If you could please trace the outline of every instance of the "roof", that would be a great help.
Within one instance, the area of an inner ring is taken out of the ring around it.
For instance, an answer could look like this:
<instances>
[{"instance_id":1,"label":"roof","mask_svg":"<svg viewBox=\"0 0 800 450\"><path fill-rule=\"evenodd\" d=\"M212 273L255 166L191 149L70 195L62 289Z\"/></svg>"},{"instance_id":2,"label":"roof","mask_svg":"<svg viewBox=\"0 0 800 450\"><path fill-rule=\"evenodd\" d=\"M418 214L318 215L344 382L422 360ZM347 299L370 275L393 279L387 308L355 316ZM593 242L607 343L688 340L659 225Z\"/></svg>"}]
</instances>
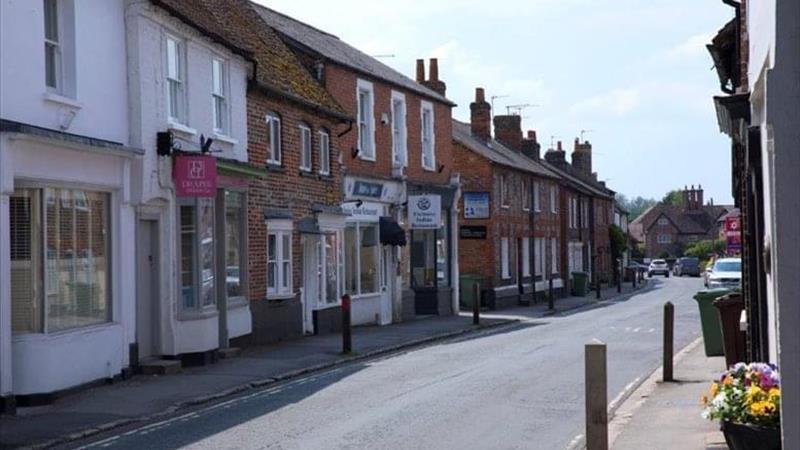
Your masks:
<instances>
[{"instance_id":1,"label":"roof","mask_svg":"<svg viewBox=\"0 0 800 450\"><path fill-rule=\"evenodd\" d=\"M133 155L141 155L145 154L145 150L137 147L130 147L118 142L54 130L30 124L13 121L0 118L0 132L15 133L61 141L66 143L103 149L110 151L116 151Z\"/></svg>"},{"instance_id":2,"label":"roof","mask_svg":"<svg viewBox=\"0 0 800 450\"><path fill-rule=\"evenodd\" d=\"M676 227L681 234L706 234L716 226L716 222L718 218L724 215L733 208L732 206L720 205L704 205L701 209L691 210L675 205L658 204L648 209L644 213L631 223L631 227L641 228L643 237L661 216L665 217Z\"/></svg>"},{"instance_id":3,"label":"roof","mask_svg":"<svg viewBox=\"0 0 800 450\"><path fill-rule=\"evenodd\" d=\"M547 168L539 161L531 159L517 151L510 149L494 139L485 142L477 138L472 134L470 125L466 123L453 119L453 138L470 150L484 157L494 163L512 168L529 172L538 175L551 178L560 178L557 173Z\"/></svg>"},{"instance_id":4,"label":"roof","mask_svg":"<svg viewBox=\"0 0 800 450\"><path fill-rule=\"evenodd\" d=\"M561 166L551 163L545 159L541 159L540 162L552 171L556 173L573 188L589 195L605 197L614 197L614 192L595 184L575 173L570 165Z\"/></svg>"},{"instance_id":5,"label":"roof","mask_svg":"<svg viewBox=\"0 0 800 450\"><path fill-rule=\"evenodd\" d=\"M250 60L254 66L253 82L257 87L325 114L343 120L353 120L324 88L302 65L297 58L272 29L264 24L246 0L150 0L155 4L181 20L196 28L208 37Z\"/></svg>"},{"instance_id":6,"label":"roof","mask_svg":"<svg viewBox=\"0 0 800 450\"><path fill-rule=\"evenodd\" d=\"M267 24L284 36L310 49L328 59L352 69L391 83L429 98L454 106L456 105L444 96L406 76L385 64L359 50L343 41L336 36L264 6L250 2L254 9Z\"/></svg>"}]
</instances>

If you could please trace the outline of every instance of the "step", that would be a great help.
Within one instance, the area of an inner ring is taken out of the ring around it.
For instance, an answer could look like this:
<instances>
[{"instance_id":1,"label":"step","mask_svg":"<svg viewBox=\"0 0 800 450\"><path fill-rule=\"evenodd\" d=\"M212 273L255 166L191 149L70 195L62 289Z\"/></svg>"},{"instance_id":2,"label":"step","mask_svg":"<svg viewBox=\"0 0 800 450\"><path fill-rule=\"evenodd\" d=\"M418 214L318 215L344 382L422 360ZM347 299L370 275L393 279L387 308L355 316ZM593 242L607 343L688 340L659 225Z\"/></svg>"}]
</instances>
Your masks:
<instances>
[{"instance_id":1,"label":"step","mask_svg":"<svg viewBox=\"0 0 800 450\"><path fill-rule=\"evenodd\" d=\"M142 374L147 375L166 375L177 374L181 372L182 368L180 360L149 359L141 362L139 366Z\"/></svg>"},{"instance_id":2,"label":"step","mask_svg":"<svg viewBox=\"0 0 800 450\"><path fill-rule=\"evenodd\" d=\"M220 359L228 359L232 358L237 357L241 354L241 349L237 347L229 347L227 348L222 348L218 349L217 354Z\"/></svg>"}]
</instances>

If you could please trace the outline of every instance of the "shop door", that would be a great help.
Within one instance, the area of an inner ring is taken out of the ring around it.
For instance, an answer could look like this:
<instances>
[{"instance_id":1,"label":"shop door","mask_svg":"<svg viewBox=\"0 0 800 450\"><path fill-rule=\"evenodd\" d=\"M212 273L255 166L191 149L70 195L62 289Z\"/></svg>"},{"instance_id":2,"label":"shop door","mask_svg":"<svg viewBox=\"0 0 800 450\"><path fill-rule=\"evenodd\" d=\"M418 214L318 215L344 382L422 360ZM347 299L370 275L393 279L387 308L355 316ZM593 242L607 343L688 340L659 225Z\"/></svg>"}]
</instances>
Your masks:
<instances>
[{"instance_id":1,"label":"shop door","mask_svg":"<svg viewBox=\"0 0 800 450\"><path fill-rule=\"evenodd\" d=\"M137 330L138 356L140 361L157 355L159 320L159 294L158 287L159 281L158 222L154 220L141 220L138 227L137 296Z\"/></svg>"},{"instance_id":2,"label":"shop door","mask_svg":"<svg viewBox=\"0 0 800 450\"><path fill-rule=\"evenodd\" d=\"M314 334L313 316L313 312L316 306L320 304L320 300L322 293L322 277L323 271L322 244L320 236L314 235L304 235L303 256L303 278L304 282L303 297L303 329L306 334Z\"/></svg>"}]
</instances>

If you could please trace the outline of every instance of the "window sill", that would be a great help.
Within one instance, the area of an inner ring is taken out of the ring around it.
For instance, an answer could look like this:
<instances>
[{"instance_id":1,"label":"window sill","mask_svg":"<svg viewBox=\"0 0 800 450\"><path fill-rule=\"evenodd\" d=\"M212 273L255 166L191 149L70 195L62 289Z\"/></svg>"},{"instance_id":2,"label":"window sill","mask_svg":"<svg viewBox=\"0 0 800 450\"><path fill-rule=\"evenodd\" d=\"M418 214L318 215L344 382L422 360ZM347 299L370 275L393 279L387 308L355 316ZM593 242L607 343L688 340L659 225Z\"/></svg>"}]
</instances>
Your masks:
<instances>
[{"instance_id":1,"label":"window sill","mask_svg":"<svg viewBox=\"0 0 800 450\"><path fill-rule=\"evenodd\" d=\"M250 304L246 297L236 297L228 299L227 304L227 308L228 310L241 308L246 307Z\"/></svg>"},{"instance_id":2,"label":"window sill","mask_svg":"<svg viewBox=\"0 0 800 450\"><path fill-rule=\"evenodd\" d=\"M83 104L74 99L52 92L46 92L43 96L43 100L65 106L75 109L81 109L83 106Z\"/></svg>"},{"instance_id":3,"label":"window sill","mask_svg":"<svg viewBox=\"0 0 800 450\"><path fill-rule=\"evenodd\" d=\"M296 293L271 294L269 294L268 292L266 299L266 300L271 301L277 301L290 300L296 298Z\"/></svg>"},{"instance_id":4,"label":"window sill","mask_svg":"<svg viewBox=\"0 0 800 450\"><path fill-rule=\"evenodd\" d=\"M436 170L437 169L428 167L422 166L423 170L427 172L436 172Z\"/></svg>"},{"instance_id":5,"label":"window sill","mask_svg":"<svg viewBox=\"0 0 800 450\"><path fill-rule=\"evenodd\" d=\"M228 144L232 145L236 145L240 142L232 137L231 137L227 135L223 134L214 133L213 138L214 140L222 142Z\"/></svg>"},{"instance_id":6,"label":"window sill","mask_svg":"<svg viewBox=\"0 0 800 450\"><path fill-rule=\"evenodd\" d=\"M316 174L314 174L309 168L308 170L303 168L302 167L299 171L299 176L303 177L312 178L317 178Z\"/></svg>"},{"instance_id":7,"label":"window sill","mask_svg":"<svg viewBox=\"0 0 800 450\"><path fill-rule=\"evenodd\" d=\"M319 311L336 308L341 306L341 302L335 302L337 303L333 303L321 305L317 306L316 310Z\"/></svg>"},{"instance_id":8,"label":"window sill","mask_svg":"<svg viewBox=\"0 0 800 450\"><path fill-rule=\"evenodd\" d=\"M115 322L107 322L68 329L49 332L36 332L12 335L12 342L26 342L47 341L60 338L65 336L81 334L91 334L91 333L103 331L109 328L117 327L120 325Z\"/></svg>"},{"instance_id":9,"label":"window sill","mask_svg":"<svg viewBox=\"0 0 800 450\"><path fill-rule=\"evenodd\" d=\"M266 165L266 170L269 172L284 173L286 172L286 168L282 166L282 165L278 163L268 162Z\"/></svg>"},{"instance_id":10,"label":"window sill","mask_svg":"<svg viewBox=\"0 0 800 450\"><path fill-rule=\"evenodd\" d=\"M197 134L197 130L186 125L170 120L168 123L168 129L181 133L193 136Z\"/></svg>"},{"instance_id":11,"label":"window sill","mask_svg":"<svg viewBox=\"0 0 800 450\"><path fill-rule=\"evenodd\" d=\"M376 162L376 158L373 156L371 157L361 156L360 151L358 157L358 158L363 161L374 162Z\"/></svg>"},{"instance_id":12,"label":"window sill","mask_svg":"<svg viewBox=\"0 0 800 450\"><path fill-rule=\"evenodd\" d=\"M331 181L335 178L329 173L325 173L319 172L318 174L318 178L322 180L329 181Z\"/></svg>"},{"instance_id":13,"label":"window sill","mask_svg":"<svg viewBox=\"0 0 800 450\"><path fill-rule=\"evenodd\" d=\"M188 321L205 320L210 318L217 317L219 313L216 308L210 306L200 310L187 310L179 311L178 316L178 321Z\"/></svg>"},{"instance_id":14,"label":"window sill","mask_svg":"<svg viewBox=\"0 0 800 450\"><path fill-rule=\"evenodd\" d=\"M501 208L504 209L510 209L510 205L501 205Z\"/></svg>"}]
</instances>

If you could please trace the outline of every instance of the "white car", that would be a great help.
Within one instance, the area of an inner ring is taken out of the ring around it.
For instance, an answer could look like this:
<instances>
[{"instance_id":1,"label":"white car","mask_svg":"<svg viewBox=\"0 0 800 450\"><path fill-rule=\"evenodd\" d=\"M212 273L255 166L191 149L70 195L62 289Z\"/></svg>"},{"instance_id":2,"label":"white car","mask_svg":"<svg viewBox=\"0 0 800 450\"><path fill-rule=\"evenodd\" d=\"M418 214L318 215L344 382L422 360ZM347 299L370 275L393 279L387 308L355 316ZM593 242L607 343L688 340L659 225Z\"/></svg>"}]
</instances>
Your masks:
<instances>
[{"instance_id":1,"label":"white car","mask_svg":"<svg viewBox=\"0 0 800 450\"><path fill-rule=\"evenodd\" d=\"M651 262L648 268L648 277L651 277L655 274L659 274L663 275L668 278L670 275L670 271L669 266L665 260L661 259L655 259L651 261Z\"/></svg>"},{"instance_id":2,"label":"white car","mask_svg":"<svg viewBox=\"0 0 800 450\"><path fill-rule=\"evenodd\" d=\"M724 288L741 289L741 258L723 258L716 261L707 276L707 287L711 289L718 288Z\"/></svg>"}]
</instances>

